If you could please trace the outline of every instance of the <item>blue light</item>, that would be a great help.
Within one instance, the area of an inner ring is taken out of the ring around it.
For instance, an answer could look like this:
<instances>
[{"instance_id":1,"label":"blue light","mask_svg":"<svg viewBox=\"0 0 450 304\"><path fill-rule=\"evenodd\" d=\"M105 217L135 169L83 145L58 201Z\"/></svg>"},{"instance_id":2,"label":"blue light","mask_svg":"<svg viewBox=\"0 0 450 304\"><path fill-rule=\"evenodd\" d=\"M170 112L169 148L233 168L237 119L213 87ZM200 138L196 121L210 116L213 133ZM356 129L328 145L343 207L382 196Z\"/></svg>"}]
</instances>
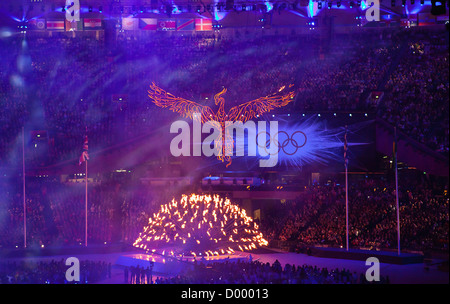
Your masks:
<instances>
[{"instance_id":1,"label":"blue light","mask_svg":"<svg viewBox=\"0 0 450 304\"><path fill-rule=\"evenodd\" d=\"M216 5L213 5L213 11L214 19L215 21L219 21L223 19L227 14L227 12L222 12L218 10L217 5L218 4L219 0L214 0L214 2Z\"/></svg>"},{"instance_id":2,"label":"blue light","mask_svg":"<svg viewBox=\"0 0 450 304\"><path fill-rule=\"evenodd\" d=\"M265 3L267 11L268 12L272 10L273 9L273 5L269 2L268 1L266 2Z\"/></svg>"},{"instance_id":3,"label":"blue light","mask_svg":"<svg viewBox=\"0 0 450 304\"><path fill-rule=\"evenodd\" d=\"M361 9L364 10L368 8L364 0L361 2Z\"/></svg>"},{"instance_id":4,"label":"blue light","mask_svg":"<svg viewBox=\"0 0 450 304\"><path fill-rule=\"evenodd\" d=\"M308 13L310 18L314 17L315 14L314 9L314 2L311 0L310 0L308 6Z\"/></svg>"},{"instance_id":5,"label":"blue light","mask_svg":"<svg viewBox=\"0 0 450 304\"><path fill-rule=\"evenodd\" d=\"M172 14L179 14L183 12L178 8L179 7L175 4L171 4L173 5L172 8L173 8L172 10Z\"/></svg>"},{"instance_id":6,"label":"blue light","mask_svg":"<svg viewBox=\"0 0 450 304\"><path fill-rule=\"evenodd\" d=\"M17 18L18 17L10 16L14 21L19 22L24 21Z\"/></svg>"},{"instance_id":7,"label":"blue light","mask_svg":"<svg viewBox=\"0 0 450 304\"><path fill-rule=\"evenodd\" d=\"M285 131L278 134L278 142L284 142L287 136L293 136L293 139L300 145L304 144L301 148L296 150L292 145L287 145L286 148L278 153L278 164L283 164L291 166L301 167L308 164L327 164L336 161L342 161L343 138L345 131L343 128L332 128L326 127L327 122L314 116L311 117L293 125L279 124L279 131ZM348 142L349 146L367 145L369 142ZM266 158L257 151L257 159ZM358 126L354 125L351 129L360 128L365 127L361 125ZM300 130L303 134L296 132Z\"/></svg>"}]
</instances>

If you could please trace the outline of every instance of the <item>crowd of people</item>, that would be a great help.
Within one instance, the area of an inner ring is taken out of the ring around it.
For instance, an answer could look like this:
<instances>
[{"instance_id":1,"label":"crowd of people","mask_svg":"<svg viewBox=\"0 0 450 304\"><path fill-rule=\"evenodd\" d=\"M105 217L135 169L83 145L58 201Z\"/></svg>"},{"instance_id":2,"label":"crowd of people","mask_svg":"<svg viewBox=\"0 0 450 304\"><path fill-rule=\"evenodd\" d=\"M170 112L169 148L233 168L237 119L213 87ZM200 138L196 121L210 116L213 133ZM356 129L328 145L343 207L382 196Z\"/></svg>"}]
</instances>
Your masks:
<instances>
[{"instance_id":1,"label":"crowd of people","mask_svg":"<svg viewBox=\"0 0 450 304\"><path fill-rule=\"evenodd\" d=\"M76 277L67 279L66 272L69 268L64 259L58 260L51 259L50 261L46 260L27 261L23 260L19 261L10 261L0 262L0 284L82 284L95 283L111 277L112 264L104 261L83 260L79 261L79 282Z\"/></svg>"},{"instance_id":2,"label":"crowd of people","mask_svg":"<svg viewBox=\"0 0 450 304\"><path fill-rule=\"evenodd\" d=\"M266 235L273 240L286 241L309 246L318 245L325 245L337 247L346 247L345 190L342 186L331 186L315 186L307 190L307 194L303 197L288 203L282 214L269 212L269 217L264 220L262 227L267 229ZM436 189L428 181L416 181L402 187L399 192L401 239L402 248L412 250L426 251L434 249L439 250L448 250L448 228L449 222L447 185ZM367 179L349 186L349 241L351 246L355 248L379 248L390 249L397 248L397 230L395 188L385 181L380 180Z\"/></svg>"},{"instance_id":3,"label":"crowd of people","mask_svg":"<svg viewBox=\"0 0 450 304\"><path fill-rule=\"evenodd\" d=\"M1 68L0 73L0 164L8 166L17 164L22 126L28 132L32 130L47 130L47 137L36 143L27 137L27 144L33 145L26 155L28 164L37 167L78 157L80 146L86 131L94 149L100 150L153 129L157 124L171 117L169 111L156 111L147 96L147 87L153 81L176 96L212 106L212 96L226 87L228 91L224 97L229 107L276 92L283 85L293 83L298 91L296 100L282 110L287 111L345 111L374 109L374 104L366 100L373 90L385 92L383 100L376 104L378 116L399 127L413 138L440 152L448 152L448 46L444 32L417 31L383 32L378 36L354 33L337 37L326 48L319 39L310 36L249 34L237 36L156 36L147 40L126 36L120 37L113 47L101 40L82 37L11 37L0 41Z\"/></svg>"},{"instance_id":4,"label":"crowd of people","mask_svg":"<svg viewBox=\"0 0 450 304\"><path fill-rule=\"evenodd\" d=\"M306 188L296 200L288 201L280 205L264 207L260 227L267 240L310 246L314 245L345 246L345 190L343 185L318 185ZM134 242L152 214L158 211L161 205L177 197L175 188L153 187L142 185L139 181L131 179L125 182L105 181L89 186L88 225L89 242L100 244L119 242L130 244ZM85 229L85 208L84 185L51 181L38 180L27 184L32 190L27 197L27 241L29 246L70 246L83 244ZM406 183L404 178L399 193L402 248L412 250L441 250L448 251L448 234L449 216L448 185L437 185L433 182L425 180L412 180ZM349 238L352 247L361 248L394 249L397 245L396 224L395 189L392 184L384 179L367 178L362 181L352 182L349 188ZM10 248L21 246L23 239L23 204L21 187L6 190L1 198L0 248ZM185 190L180 188L180 194Z\"/></svg>"},{"instance_id":5,"label":"crowd of people","mask_svg":"<svg viewBox=\"0 0 450 304\"><path fill-rule=\"evenodd\" d=\"M180 274L176 276L166 277L156 277L155 284L365 284L369 283L363 273L352 272L347 269L330 269L307 265L297 265L285 264L284 266L277 260L271 264L258 261L239 261L235 262L230 262L232 261L208 263L208 267L202 263L195 263L194 267L187 268ZM380 276L380 281L374 282L377 284L390 284L389 276Z\"/></svg>"},{"instance_id":6,"label":"crowd of people","mask_svg":"<svg viewBox=\"0 0 450 304\"><path fill-rule=\"evenodd\" d=\"M445 37L429 36L422 34L411 40L405 40L402 50L402 56L397 65L390 75L385 87L386 93L384 105L379 110L380 116L388 122L399 127L404 132L416 140L425 144L436 151L448 153L449 145L449 122L448 118L449 106L448 98L449 92L449 68L448 47L445 43Z\"/></svg>"},{"instance_id":7,"label":"crowd of people","mask_svg":"<svg viewBox=\"0 0 450 304\"><path fill-rule=\"evenodd\" d=\"M115 242L133 243L153 212L158 209L161 204L171 201L176 190L163 188L156 189L144 186L137 181L130 181L126 182L106 181L89 185L88 216L88 228L89 242L100 244L108 244ZM38 179L27 182L26 212L27 220L27 242L29 246L43 247L52 246L71 246L84 244L85 236L85 184L60 182L50 179ZM13 248L17 246L22 246L24 229L23 220L23 195L21 187L12 186L7 183L0 183L3 195L0 199L0 248Z\"/></svg>"},{"instance_id":8,"label":"crowd of people","mask_svg":"<svg viewBox=\"0 0 450 304\"><path fill-rule=\"evenodd\" d=\"M158 36L145 40L131 36L120 36L113 46L92 38L14 36L0 40L0 249L22 247L24 232L24 209L22 182L10 177L9 172L18 172L22 162L22 129L25 134L27 168L40 168L66 161L78 160L85 134L89 137L89 152L93 153L147 133L174 117L169 111L157 111L147 96L147 87L152 81L176 96L214 107L212 97L226 87L226 106L230 107L276 92L281 86L292 83L297 91L296 99L282 111L375 111L379 118L397 127L411 138L448 157L449 145L449 57L447 32L414 30L394 32L383 31L380 35L348 34L325 46L323 41L310 36L253 34L234 36ZM345 192L342 184L308 186L299 197L262 211L260 226L265 238L274 244L345 246ZM142 184L139 178L117 181L105 175L89 185L88 234L91 243L133 243L152 214L179 193L175 187L150 187ZM84 184L68 183L60 177L51 176L43 178L28 177L26 195L27 236L29 247L66 246L80 245L84 242L85 216ZM448 251L449 209L448 187L423 178L402 181L399 193L402 249ZM345 270L289 265L282 267L278 261L272 264L253 261L232 263L213 263L206 268L200 265L177 276L156 278L156 284L191 283L316 283L343 284L366 283L363 275ZM368 178L351 182L349 189L349 238L352 247L392 249L397 247L395 195L393 183L385 179ZM65 264L61 261L43 261L34 263L14 262L0 263L0 283L65 283ZM83 261L81 283L101 281L111 275L111 266L103 262ZM130 269L130 283L150 282L148 269ZM372 91L384 92L380 101L367 102ZM31 135L40 130L44 131L44 138ZM389 278L384 277L381 282L389 284Z\"/></svg>"}]
</instances>

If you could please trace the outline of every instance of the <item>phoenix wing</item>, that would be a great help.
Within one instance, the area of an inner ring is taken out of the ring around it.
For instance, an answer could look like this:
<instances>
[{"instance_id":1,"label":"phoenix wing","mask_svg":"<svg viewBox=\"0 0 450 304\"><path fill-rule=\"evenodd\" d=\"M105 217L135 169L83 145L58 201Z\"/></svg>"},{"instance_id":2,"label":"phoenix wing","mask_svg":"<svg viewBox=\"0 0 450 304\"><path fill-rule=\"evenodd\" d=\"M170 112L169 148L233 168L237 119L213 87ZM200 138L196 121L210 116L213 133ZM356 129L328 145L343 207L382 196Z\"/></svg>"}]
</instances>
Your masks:
<instances>
[{"instance_id":1,"label":"phoenix wing","mask_svg":"<svg viewBox=\"0 0 450 304\"><path fill-rule=\"evenodd\" d=\"M229 121L240 121L245 122L257 116L271 111L276 108L285 106L293 100L295 96L295 92L292 90L286 93L286 89L290 89L293 85L291 83L287 88L284 86L279 89L277 93L241 104L230 109L227 119Z\"/></svg>"},{"instance_id":2,"label":"phoenix wing","mask_svg":"<svg viewBox=\"0 0 450 304\"><path fill-rule=\"evenodd\" d=\"M194 113L200 113L202 124L214 118L214 113L210 107L191 101L178 97L174 96L173 94L169 93L162 89L152 82L148 91L148 95L151 100L156 105L162 108L168 108L172 111L181 115L184 117L194 119Z\"/></svg>"}]
</instances>

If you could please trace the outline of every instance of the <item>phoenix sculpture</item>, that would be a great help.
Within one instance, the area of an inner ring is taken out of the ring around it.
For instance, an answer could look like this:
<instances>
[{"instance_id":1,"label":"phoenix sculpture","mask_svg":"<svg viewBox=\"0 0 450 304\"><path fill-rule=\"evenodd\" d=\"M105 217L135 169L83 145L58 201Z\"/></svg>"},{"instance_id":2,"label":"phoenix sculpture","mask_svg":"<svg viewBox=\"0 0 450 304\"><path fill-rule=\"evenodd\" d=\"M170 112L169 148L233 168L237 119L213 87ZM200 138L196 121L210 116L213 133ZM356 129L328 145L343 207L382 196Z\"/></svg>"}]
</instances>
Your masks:
<instances>
[{"instance_id":1,"label":"phoenix sculpture","mask_svg":"<svg viewBox=\"0 0 450 304\"><path fill-rule=\"evenodd\" d=\"M225 110L225 99L222 97L228 90L225 88L214 96L215 104L220 107L216 113L208 106L179 97L177 97L158 87L153 81L147 94L154 104L162 108L168 108L172 111L186 118L195 119L201 119L202 123L210 122L213 124L219 124L221 128L222 132L220 140L222 149L216 157L222 162L226 162L228 167L232 162L231 157L234 147L233 134L230 134L225 127L225 121L234 122L240 121L243 123L265 113L269 112L273 109L283 107L290 103L295 98L295 92L292 88L293 84L286 86L282 86L276 93L247 102L233 107L227 112ZM196 117L195 113L199 113L201 117Z\"/></svg>"}]
</instances>

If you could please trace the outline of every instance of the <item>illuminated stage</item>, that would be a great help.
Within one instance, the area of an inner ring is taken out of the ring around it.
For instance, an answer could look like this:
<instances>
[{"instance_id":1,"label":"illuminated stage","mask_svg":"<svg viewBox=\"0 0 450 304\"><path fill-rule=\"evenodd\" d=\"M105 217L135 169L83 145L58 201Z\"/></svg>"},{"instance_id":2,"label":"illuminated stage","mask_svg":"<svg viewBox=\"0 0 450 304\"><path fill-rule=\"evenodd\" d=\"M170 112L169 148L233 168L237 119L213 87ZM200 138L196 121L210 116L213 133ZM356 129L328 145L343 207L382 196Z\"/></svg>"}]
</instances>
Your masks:
<instances>
[{"instance_id":1,"label":"illuminated stage","mask_svg":"<svg viewBox=\"0 0 450 304\"><path fill-rule=\"evenodd\" d=\"M228 255L204 257L199 257L195 258L192 256L179 257L165 256L153 254L142 254L140 253L121 255L114 264L127 267L134 266L138 266L144 268L150 267L150 263L153 262L153 272L157 273L175 275L184 270L195 267L195 260L198 263L202 263L206 265L210 263L219 262L227 262L248 261L251 254L242 252L240 253L236 253L232 255Z\"/></svg>"},{"instance_id":2,"label":"illuminated stage","mask_svg":"<svg viewBox=\"0 0 450 304\"><path fill-rule=\"evenodd\" d=\"M324 258L329 258L350 260L354 260L365 261L370 257L374 257L378 258L380 262L388 264L406 265L407 264L418 264L423 263L424 257L422 254L412 253L402 253L398 256L397 252L389 251L366 250L360 249L350 249L347 251L341 248L323 247L314 247L311 252L313 256Z\"/></svg>"}]
</instances>

